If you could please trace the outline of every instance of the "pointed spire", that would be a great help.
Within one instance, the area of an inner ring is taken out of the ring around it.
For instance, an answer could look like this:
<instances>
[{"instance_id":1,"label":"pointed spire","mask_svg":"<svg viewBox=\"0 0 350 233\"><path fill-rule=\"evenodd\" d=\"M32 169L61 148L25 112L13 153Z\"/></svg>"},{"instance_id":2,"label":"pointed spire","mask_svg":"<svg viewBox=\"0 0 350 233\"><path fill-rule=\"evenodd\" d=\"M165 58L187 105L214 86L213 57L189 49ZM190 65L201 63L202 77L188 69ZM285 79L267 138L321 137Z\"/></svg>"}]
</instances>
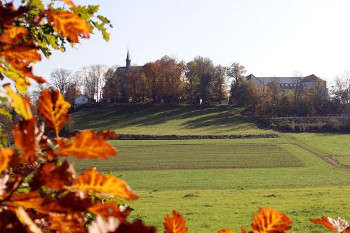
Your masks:
<instances>
[{"instance_id":1,"label":"pointed spire","mask_svg":"<svg viewBox=\"0 0 350 233\"><path fill-rule=\"evenodd\" d=\"M129 68L131 63L129 52L129 50L128 48L127 54L126 63L126 67Z\"/></svg>"}]
</instances>

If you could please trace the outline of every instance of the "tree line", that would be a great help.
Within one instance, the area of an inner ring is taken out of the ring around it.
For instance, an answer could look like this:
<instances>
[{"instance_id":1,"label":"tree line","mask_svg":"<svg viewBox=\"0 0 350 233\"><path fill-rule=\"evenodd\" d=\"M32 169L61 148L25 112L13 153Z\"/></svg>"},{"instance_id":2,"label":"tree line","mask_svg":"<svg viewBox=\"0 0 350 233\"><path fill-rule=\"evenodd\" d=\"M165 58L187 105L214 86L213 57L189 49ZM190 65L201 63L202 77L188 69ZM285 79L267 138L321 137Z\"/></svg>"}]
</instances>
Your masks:
<instances>
[{"instance_id":1,"label":"tree line","mask_svg":"<svg viewBox=\"0 0 350 233\"><path fill-rule=\"evenodd\" d=\"M346 113L350 113L350 72L346 72L335 78L334 83L329 90L325 89L321 79L317 81L314 88L302 88L297 85L293 88L283 88L277 83L271 82L262 87L256 85L245 78L246 70L244 66L239 63L233 63L229 66L215 65L210 58L198 56L186 63L167 56L165 56L154 62L149 62L142 66L132 66L120 75L116 71L117 66L109 68L104 65L94 65L86 67L74 73L68 70L56 68L51 73L51 82L45 86L41 86L31 94L35 97L44 88L52 86L64 94L68 102L74 105L74 99L82 93L95 102L138 102L193 103L213 104L222 103L227 103L244 107L246 112L260 117L279 116L309 116ZM297 83L302 74L296 71L293 75Z\"/></svg>"}]
</instances>

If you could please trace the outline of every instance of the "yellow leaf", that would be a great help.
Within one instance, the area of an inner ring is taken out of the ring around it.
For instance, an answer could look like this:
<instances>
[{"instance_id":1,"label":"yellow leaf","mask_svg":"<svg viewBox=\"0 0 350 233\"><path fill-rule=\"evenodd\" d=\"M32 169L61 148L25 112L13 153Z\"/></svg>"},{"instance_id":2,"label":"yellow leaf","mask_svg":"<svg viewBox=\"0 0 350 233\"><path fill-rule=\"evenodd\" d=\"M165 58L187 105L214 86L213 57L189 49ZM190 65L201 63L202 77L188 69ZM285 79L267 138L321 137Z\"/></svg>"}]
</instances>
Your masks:
<instances>
[{"instance_id":1,"label":"yellow leaf","mask_svg":"<svg viewBox=\"0 0 350 233\"><path fill-rule=\"evenodd\" d=\"M90 168L90 170L82 172L84 173L78 176L73 185L65 188L72 190L82 191L86 193L91 192L98 193L104 195L113 196L123 198L127 200L135 200L139 198L130 188L127 183L122 180L110 175L106 175L100 174L94 168Z\"/></svg>"},{"instance_id":2,"label":"yellow leaf","mask_svg":"<svg viewBox=\"0 0 350 233\"><path fill-rule=\"evenodd\" d=\"M74 42L79 43L79 37L89 38L89 34L91 33L91 29L90 29L86 20L79 17L76 13L70 12L61 12L49 10L46 11L48 18L49 23L53 23L54 26L57 30L62 36L67 38L71 41Z\"/></svg>"},{"instance_id":3,"label":"yellow leaf","mask_svg":"<svg viewBox=\"0 0 350 233\"><path fill-rule=\"evenodd\" d=\"M7 77L11 79L15 82L16 88L20 94L25 94L27 90L27 88L30 84L29 79L22 73L11 66L9 69L2 69L4 68L0 67L0 72L7 76Z\"/></svg>"},{"instance_id":4,"label":"yellow leaf","mask_svg":"<svg viewBox=\"0 0 350 233\"><path fill-rule=\"evenodd\" d=\"M47 90L43 90L39 98L39 102L40 106L38 109L38 113L43 116L44 116L46 125L55 132L57 136L60 131L66 122L69 120L70 116L68 115L68 111L70 107L70 104L64 100L64 95L60 94L58 90L53 90L49 91Z\"/></svg>"},{"instance_id":5,"label":"yellow leaf","mask_svg":"<svg viewBox=\"0 0 350 233\"><path fill-rule=\"evenodd\" d=\"M25 120L28 120L32 118L33 116L31 110L31 106L30 101L28 97L22 97L17 94L10 88L10 84L5 84L3 87L7 90L8 94L7 92L8 96L12 99L11 105L18 114L22 115Z\"/></svg>"},{"instance_id":6,"label":"yellow leaf","mask_svg":"<svg viewBox=\"0 0 350 233\"><path fill-rule=\"evenodd\" d=\"M117 150L110 144L105 140L108 135L102 131L97 133L89 130L86 130L77 134L73 137L69 139L61 138L57 140L59 147L58 155L67 156L74 156L78 158L91 158L89 159L98 158L107 159L107 155L113 156L117 155Z\"/></svg>"}]
</instances>

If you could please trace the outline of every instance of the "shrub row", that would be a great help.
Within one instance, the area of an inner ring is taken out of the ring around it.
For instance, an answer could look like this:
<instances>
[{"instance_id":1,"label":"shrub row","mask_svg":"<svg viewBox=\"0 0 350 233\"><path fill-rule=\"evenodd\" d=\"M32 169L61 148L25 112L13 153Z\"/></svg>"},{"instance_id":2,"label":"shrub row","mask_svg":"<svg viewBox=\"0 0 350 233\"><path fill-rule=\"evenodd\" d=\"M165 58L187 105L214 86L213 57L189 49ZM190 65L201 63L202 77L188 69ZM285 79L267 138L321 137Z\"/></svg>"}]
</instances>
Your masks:
<instances>
[{"instance_id":1,"label":"shrub row","mask_svg":"<svg viewBox=\"0 0 350 233\"><path fill-rule=\"evenodd\" d=\"M275 138L280 137L276 134L264 134L254 135L250 134L244 135L144 135L124 134L120 134L114 139L119 140L179 140L200 139L234 139L255 138Z\"/></svg>"}]
</instances>

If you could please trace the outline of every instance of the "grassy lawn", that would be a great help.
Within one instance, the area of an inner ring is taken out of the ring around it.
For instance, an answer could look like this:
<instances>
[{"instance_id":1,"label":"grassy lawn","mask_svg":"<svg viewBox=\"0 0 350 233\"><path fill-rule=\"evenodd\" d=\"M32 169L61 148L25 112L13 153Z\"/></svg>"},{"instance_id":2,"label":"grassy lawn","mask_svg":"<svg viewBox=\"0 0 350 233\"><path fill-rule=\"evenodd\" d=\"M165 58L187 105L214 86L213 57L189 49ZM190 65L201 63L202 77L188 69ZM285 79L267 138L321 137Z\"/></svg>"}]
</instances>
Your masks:
<instances>
[{"instance_id":1,"label":"grassy lawn","mask_svg":"<svg viewBox=\"0 0 350 233\"><path fill-rule=\"evenodd\" d=\"M121 134L176 135L195 135L260 134L277 133L280 138L265 138L205 140L112 140L111 142L119 151L119 155L108 160L73 160L78 170L94 166L103 171L109 171L125 180L141 196L137 202L128 203L136 210L132 212L132 218L141 218L148 224L158 226L158 232L162 232L162 223L165 215L175 209L184 215L191 232L216 232L223 228L229 228L239 233L241 226L249 228L253 215L259 208L268 206L284 212L294 220L293 228L294 232L328 232L326 229L309 222L309 218L318 218L325 215L335 218L339 216L350 220L348 208L350 185L350 169L346 165L350 166L350 134L301 133L297 134L287 133L279 133L258 128L253 119L240 115L240 109L224 106L198 107L178 107L161 105L148 107L128 105L88 109L72 114L77 129L112 129ZM332 166L321 158L330 156L342 164L338 166Z\"/></svg>"},{"instance_id":2,"label":"grassy lawn","mask_svg":"<svg viewBox=\"0 0 350 233\"><path fill-rule=\"evenodd\" d=\"M120 134L138 134L161 135L173 134L178 135L204 135L208 134L215 135L242 134L257 134L270 133L273 131L268 131L258 128L254 119L244 116L240 113L242 109L225 106L189 106L181 107L162 105L145 106L139 105L114 105L107 107L102 107L86 108L71 115L76 129L111 129Z\"/></svg>"}]
</instances>

